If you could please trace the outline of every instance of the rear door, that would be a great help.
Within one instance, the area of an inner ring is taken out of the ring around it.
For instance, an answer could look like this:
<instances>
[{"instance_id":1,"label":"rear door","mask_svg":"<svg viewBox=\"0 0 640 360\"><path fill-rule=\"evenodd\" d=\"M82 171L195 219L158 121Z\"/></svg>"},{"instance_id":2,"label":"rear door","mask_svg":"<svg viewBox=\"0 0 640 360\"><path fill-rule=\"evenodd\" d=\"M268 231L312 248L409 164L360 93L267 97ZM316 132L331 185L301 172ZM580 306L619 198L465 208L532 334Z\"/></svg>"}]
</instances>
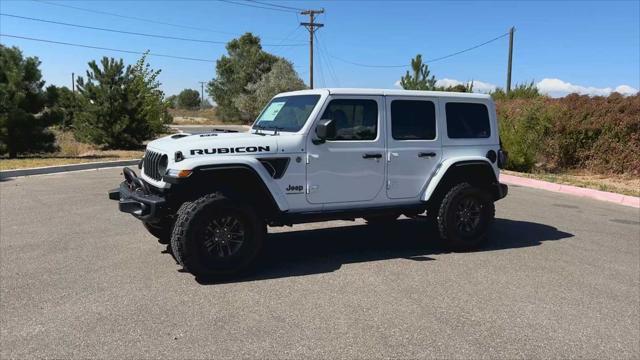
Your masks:
<instances>
[{"instance_id":1,"label":"rear door","mask_svg":"<svg viewBox=\"0 0 640 360\"><path fill-rule=\"evenodd\" d=\"M393 199L418 198L440 160L442 155L441 142L437 125L438 112L439 106L436 98L416 97L388 96L386 100L388 131L387 139L388 147L387 160L388 164L387 185L387 196Z\"/></svg>"},{"instance_id":2,"label":"rear door","mask_svg":"<svg viewBox=\"0 0 640 360\"><path fill-rule=\"evenodd\" d=\"M352 202L361 202L373 200L384 187L385 167L384 154L385 150L384 137L384 109L382 96L344 96L334 96L328 100L320 118L316 119L307 141L308 156L307 165L307 200L311 203L334 204ZM336 129L336 136L321 144L313 144L315 126L320 119L333 119Z\"/></svg>"}]
</instances>

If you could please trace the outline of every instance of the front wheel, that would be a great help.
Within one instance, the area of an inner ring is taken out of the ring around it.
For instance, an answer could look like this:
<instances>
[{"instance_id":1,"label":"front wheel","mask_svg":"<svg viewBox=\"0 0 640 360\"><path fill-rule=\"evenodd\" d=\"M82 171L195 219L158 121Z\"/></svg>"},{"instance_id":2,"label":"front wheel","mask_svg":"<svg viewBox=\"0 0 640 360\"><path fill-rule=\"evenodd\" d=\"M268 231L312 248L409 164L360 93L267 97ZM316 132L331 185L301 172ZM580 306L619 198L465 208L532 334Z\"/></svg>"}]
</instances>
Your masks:
<instances>
[{"instance_id":1,"label":"front wheel","mask_svg":"<svg viewBox=\"0 0 640 360\"><path fill-rule=\"evenodd\" d=\"M219 193L213 193L202 197L182 208L178 213L176 222L171 237L171 245L173 253L177 260L186 270L199 277L209 278L233 275L249 267L258 254L261 248L266 231L266 225L257 215L253 208L241 202L234 201Z\"/></svg>"},{"instance_id":2,"label":"front wheel","mask_svg":"<svg viewBox=\"0 0 640 360\"><path fill-rule=\"evenodd\" d=\"M473 186L467 183L461 183L450 189L445 196L440 204L437 219L438 229L441 237L445 240L448 247L455 251L462 251L475 249L481 245L486 239L487 230L495 215L495 209L494 204L487 192L479 188Z\"/></svg>"}]
</instances>

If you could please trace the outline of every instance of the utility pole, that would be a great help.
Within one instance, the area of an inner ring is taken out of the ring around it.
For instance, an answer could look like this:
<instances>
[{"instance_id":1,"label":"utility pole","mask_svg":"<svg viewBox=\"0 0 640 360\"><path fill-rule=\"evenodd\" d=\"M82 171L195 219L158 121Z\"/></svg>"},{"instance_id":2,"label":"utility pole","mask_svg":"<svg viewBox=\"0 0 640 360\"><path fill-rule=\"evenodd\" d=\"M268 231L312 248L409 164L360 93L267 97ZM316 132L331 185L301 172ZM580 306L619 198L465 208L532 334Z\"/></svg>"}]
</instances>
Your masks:
<instances>
[{"instance_id":1,"label":"utility pole","mask_svg":"<svg viewBox=\"0 0 640 360\"><path fill-rule=\"evenodd\" d=\"M312 90L314 88L313 79L313 52L314 34L317 29L323 27L325 24L315 23L315 15L324 13L324 8L319 10L305 10L300 13L303 15L309 15L309 22L303 22L299 24L306 27L309 32L310 53L310 57L309 68L310 66L309 75L309 85Z\"/></svg>"},{"instance_id":2,"label":"utility pole","mask_svg":"<svg viewBox=\"0 0 640 360\"><path fill-rule=\"evenodd\" d=\"M72 94L76 95L75 94L75 74L76 73L72 72ZM65 134L65 116L63 116L62 119L62 135L64 138Z\"/></svg>"},{"instance_id":3,"label":"utility pole","mask_svg":"<svg viewBox=\"0 0 640 360\"><path fill-rule=\"evenodd\" d=\"M201 98L200 109L202 110L204 106L204 85L206 82L201 81L199 82L201 85Z\"/></svg>"},{"instance_id":4,"label":"utility pole","mask_svg":"<svg viewBox=\"0 0 640 360\"><path fill-rule=\"evenodd\" d=\"M507 78L506 91L507 95L510 92L511 88L511 82L512 66L513 44L514 34L515 28L511 26L509 33L509 46L508 61Z\"/></svg>"}]
</instances>

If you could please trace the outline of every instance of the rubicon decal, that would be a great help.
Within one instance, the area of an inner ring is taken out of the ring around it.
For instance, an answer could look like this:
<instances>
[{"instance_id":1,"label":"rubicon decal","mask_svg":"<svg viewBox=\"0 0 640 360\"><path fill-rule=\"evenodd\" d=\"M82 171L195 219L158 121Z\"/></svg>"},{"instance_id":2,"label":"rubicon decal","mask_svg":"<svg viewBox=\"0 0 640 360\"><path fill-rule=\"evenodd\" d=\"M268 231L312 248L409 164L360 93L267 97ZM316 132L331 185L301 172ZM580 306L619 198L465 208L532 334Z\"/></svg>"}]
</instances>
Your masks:
<instances>
[{"instance_id":1,"label":"rubicon decal","mask_svg":"<svg viewBox=\"0 0 640 360\"><path fill-rule=\"evenodd\" d=\"M217 154L222 154L245 153L266 152L270 152L270 146L249 146L245 147L221 148L197 149L191 149L190 152L191 155Z\"/></svg>"}]
</instances>

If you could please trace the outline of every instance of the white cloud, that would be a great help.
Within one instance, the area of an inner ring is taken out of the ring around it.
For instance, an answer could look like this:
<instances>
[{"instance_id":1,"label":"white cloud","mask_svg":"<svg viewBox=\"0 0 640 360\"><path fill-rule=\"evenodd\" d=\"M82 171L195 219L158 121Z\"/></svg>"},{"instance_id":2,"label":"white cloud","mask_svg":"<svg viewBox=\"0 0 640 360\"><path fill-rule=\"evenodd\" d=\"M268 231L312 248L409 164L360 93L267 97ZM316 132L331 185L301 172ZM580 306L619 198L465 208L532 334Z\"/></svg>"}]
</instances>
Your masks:
<instances>
[{"instance_id":1,"label":"white cloud","mask_svg":"<svg viewBox=\"0 0 640 360\"><path fill-rule=\"evenodd\" d=\"M438 86L447 87L459 85L466 85L473 82L473 92L488 93L495 90L497 86L493 84L476 80L464 82L458 80L445 78L437 81L436 84Z\"/></svg>"},{"instance_id":2,"label":"white cloud","mask_svg":"<svg viewBox=\"0 0 640 360\"><path fill-rule=\"evenodd\" d=\"M440 79L436 81L436 86L447 87L459 85L463 84L462 82L454 79L443 78L445 79Z\"/></svg>"},{"instance_id":3,"label":"white cloud","mask_svg":"<svg viewBox=\"0 0 640 360\"><path fill-rule=\"evenodd\" d=\"M473 81L473 91L475 92L488 93L494 91L497 87L497 85L480 81Z\"/></svg>"},{"instance_id":4,"label":"white cloud","mask_svg":"<svg viewBox=\"0 0 640 360\"><path fill-rule=\"evenodd\" d=\"M603 88L579 86L569 83L556 78L544 78L535 85L541 93L554 97L560 97L565 96L571 93L577 93L582 95L597 96L607 96L613 92L618 92L624 95L633 95L639 92L638 90L628 85L621 85L613 89L609 87Z\"/></svg>"},{"instance_id":5,"label":"white cloud","mask_svg":"<svg viewBox=\"0 0 640 360\"><path fill-rule=\"evenodd\" d=\"M615 92L617 92L624 95L634 95L640 91L628 85L620 85L615 88Z\"/></svg>"}]
</instances>

